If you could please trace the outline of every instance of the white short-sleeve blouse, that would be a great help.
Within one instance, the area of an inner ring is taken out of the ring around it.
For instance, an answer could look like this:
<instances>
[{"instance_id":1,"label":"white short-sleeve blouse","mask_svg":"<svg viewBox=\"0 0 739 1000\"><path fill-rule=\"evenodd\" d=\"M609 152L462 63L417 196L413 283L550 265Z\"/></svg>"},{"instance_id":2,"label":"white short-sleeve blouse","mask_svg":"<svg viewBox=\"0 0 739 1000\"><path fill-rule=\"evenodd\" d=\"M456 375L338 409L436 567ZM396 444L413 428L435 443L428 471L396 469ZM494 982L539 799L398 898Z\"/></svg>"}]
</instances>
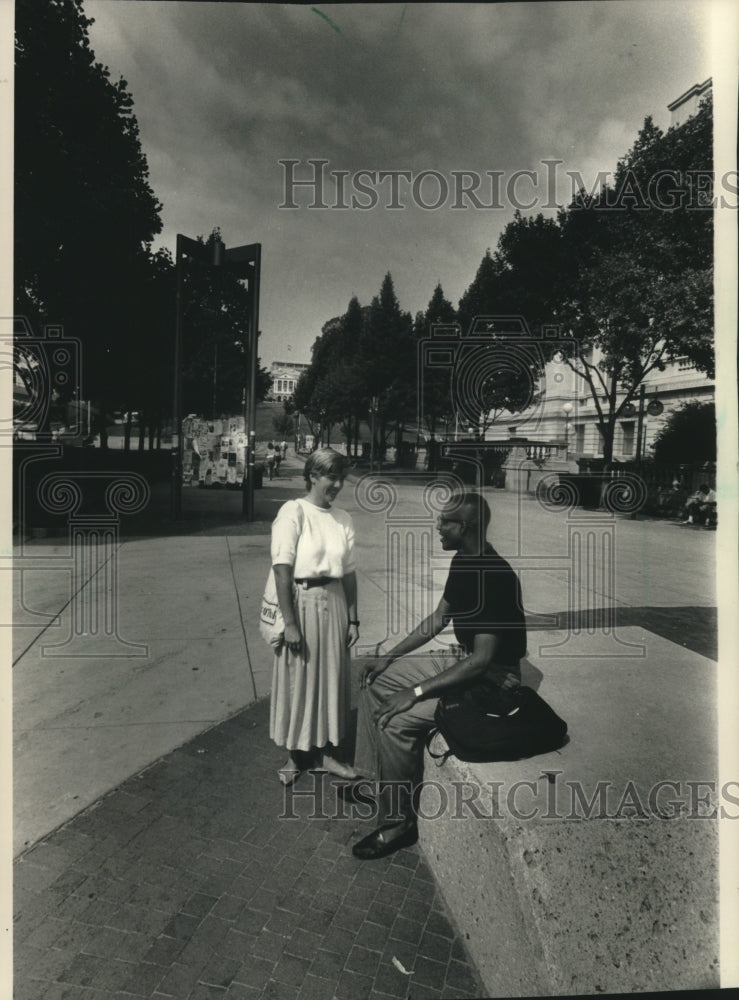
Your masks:
<instances>
[{"instance_id":1,"label":"white short-sleeve blouse","mask_svg":"<svg viewBox=\"0 0 739 1000\"><path fill-rule=\"evenodd\" d=\"M292 564L295 578L326 577L340 578L355 570L354 539L354 529L351 516L345 511L335 507L321 508L304 499L287 501L279 510L272 526L271 545L271 564Z\"/></svg>"}]
</instances>

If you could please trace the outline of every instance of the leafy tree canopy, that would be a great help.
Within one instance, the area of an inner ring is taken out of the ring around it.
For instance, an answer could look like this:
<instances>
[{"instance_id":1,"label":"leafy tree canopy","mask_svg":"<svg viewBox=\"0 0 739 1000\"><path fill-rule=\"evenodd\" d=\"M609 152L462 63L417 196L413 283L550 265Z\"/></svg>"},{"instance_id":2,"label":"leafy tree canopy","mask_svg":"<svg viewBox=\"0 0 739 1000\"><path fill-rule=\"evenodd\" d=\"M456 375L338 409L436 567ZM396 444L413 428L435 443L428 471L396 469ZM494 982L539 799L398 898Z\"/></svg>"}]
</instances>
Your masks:
<instances>
[{"instance_id":1,"label":"leafy tree canopy","mask_svg":"<svg viewBox=\"0 0 739 1000\"><path fill-rule=\"evenodd\" d=\"M713 402L692 401L685 404L670 414L656 437L653 447L654 458L657 463L665 465L693 464L716 461L716 429L715 406Z\"/></svg>"},{"instance_id":2,"label":"leafy tree canopy","mask_svg":"<svg viewBox=\"0 0 739 1000\"><path fill-rule=\"evenodd\" d=\"M216 267L188 258L185 262L183 352L184 411L213 417L242 412L247 373L250 302L247 287L226 267ZM258 362L257 381L257 400L264 400L271 385L271 376ZM221 236L215 228L208 238L198 237L198 242L208 245Z\"/></svg>"},{"instance_id":3,"label":"leafy tree canopy","mask_svg":"<svg viewBox=\"0 0 739 1000\"><path fill-rule=\"evenodd\" d=\"M471 287L460 302L460 319L479 313L517 312L524 315L535 334L544 325L558 326L568 337L563 359L581 378L595 405L607 463L611 459L615 421L651 370L663 370L669 361L685 356L710 377L714 375L712 273L711 153L712 109L708 100L686 124L662 133L649 118L616 171L613 184L597 192L582 192L553 220L516 216L501 235L495 255L486 254Z\"/></svg>"}]
</instances>

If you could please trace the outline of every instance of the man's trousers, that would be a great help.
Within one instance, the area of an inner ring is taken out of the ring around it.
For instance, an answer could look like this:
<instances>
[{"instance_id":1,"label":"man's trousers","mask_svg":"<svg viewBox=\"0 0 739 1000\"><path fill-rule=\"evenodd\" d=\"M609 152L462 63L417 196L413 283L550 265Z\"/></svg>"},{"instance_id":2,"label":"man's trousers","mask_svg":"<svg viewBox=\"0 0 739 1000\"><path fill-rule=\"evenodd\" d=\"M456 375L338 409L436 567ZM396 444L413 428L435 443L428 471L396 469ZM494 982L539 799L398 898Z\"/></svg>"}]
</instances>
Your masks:
<instances>
[{"instance_id":1,"label":"man's trousers","mask_svg":"<svg viewBox=\"0 0 739 1000\"><path fill-rule=\"evenodd\" d=\"M400 690L414 687L446 670L464 655L457 646L448 651L400 658L360 692L356 750L354 766L362 775L380 782L381 809L386 819L408 818L413 815L413 798L422 783L423 757L426 736L433 727L438 698L429 698L418 701L410 709L391 718L384 729L379 729L374 718L388 696Z\"/></svg>"}]
</instances>

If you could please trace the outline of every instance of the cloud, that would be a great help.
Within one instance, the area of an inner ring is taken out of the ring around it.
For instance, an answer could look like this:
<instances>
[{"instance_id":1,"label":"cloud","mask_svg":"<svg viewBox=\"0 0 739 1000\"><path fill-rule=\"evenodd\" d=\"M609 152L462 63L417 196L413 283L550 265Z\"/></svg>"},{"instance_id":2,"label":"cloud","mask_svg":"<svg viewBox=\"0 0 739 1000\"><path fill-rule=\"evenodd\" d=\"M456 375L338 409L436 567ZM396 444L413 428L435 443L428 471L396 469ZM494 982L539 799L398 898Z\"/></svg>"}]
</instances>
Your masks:
<instances>
[{"instance_id":1,"label":"cloud","mask_svg":"<svg viewBox=\"0 0 739 1000\"><path fill-rule=\"evenodd\" d=\"M391 270L402 306L412 312L425 307L439 278L449 298L457 300L474 277L480 258L512 216L513 206L497 211L426 211L408 204L403 212L280 210L284 172L278 160L320 158L329 160L329 170L436 170L448 177L454 170L542 171L541 160L552 157L587 177L614 166L631 145L647 113L666 126L666 103L709 73L702 39L704 8L700 2L605 2L530 4L332 4L300 5L86 0L85 11L98 20L90 34L97 57L130 82L154 190L164 205L162 241L172 247L176 231L195 236L220 225L227 245L263 242L262 354L268 361L289 340L295 357L306 356L324 321L345 310L353 293L365 304L378 291L385 271Z\"/></svg>"}]
</instances>

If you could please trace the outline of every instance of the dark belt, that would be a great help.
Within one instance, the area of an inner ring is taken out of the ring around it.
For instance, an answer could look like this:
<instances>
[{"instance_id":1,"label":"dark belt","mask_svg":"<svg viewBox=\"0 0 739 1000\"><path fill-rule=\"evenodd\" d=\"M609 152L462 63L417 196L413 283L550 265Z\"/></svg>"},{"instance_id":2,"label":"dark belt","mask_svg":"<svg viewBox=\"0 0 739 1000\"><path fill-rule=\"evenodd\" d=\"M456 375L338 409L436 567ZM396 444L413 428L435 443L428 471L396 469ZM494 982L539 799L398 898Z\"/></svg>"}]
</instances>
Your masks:
<instances>
[{"instance_id":1,"label":"dark belt","mask_svg":"<svg viewBox=\"0 0 739 1000\"><path fill-rule=\"evenodd\" d=\"M310 578L297 578L293 581L298 585L305 589L309 589L318 586L324 586L335 581L336 578L325 576L320 577Z\"/></svg>"}]
</instances>

